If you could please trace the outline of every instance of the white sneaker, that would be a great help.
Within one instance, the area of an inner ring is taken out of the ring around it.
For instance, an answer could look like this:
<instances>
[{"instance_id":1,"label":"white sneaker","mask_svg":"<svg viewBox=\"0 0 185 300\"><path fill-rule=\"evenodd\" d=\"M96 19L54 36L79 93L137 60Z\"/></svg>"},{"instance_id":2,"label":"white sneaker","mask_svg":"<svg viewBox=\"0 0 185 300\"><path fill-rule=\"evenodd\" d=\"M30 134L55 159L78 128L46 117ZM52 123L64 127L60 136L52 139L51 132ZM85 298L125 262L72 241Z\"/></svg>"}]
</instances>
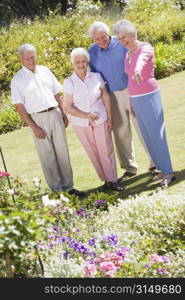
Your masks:
<instances>
[{"instance_id":1,"label":"white sneaker","mask_svg":"<svg viewBox=\"0 0 185 300\"><path fill-rule=\"evenodd\" d=\"M164 175L162 181L160 182L160 186L164 188L164 187L168 187L168 186L171 182L175 180L175 178L174 174L166 174L168 175Z\"/></svg>"}]
</instances>

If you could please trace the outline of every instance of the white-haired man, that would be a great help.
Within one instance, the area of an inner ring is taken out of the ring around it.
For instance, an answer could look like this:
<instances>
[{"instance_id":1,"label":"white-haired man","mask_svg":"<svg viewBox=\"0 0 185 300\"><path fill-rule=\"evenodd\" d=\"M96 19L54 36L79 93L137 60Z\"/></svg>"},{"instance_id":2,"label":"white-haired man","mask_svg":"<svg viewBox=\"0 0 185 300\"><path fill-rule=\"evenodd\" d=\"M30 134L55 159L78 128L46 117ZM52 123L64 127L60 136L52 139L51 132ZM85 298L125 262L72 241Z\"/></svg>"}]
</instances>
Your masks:
<instances>
[{"instance_id":1,"label":"white-haired man","mask_svg":"<svg viewBox=\"0 0 185 300\"><path fill-rule=\"evenodd\" d=\"M119 41L116 37L110 35L109 27L104 23L96 20L91 26L89 32L90 36L95 43L89 48L90 58L90 65L91 71L98 72L100 73L107 84L108 91L110 92L110 96L112 109L113 127L113 131L116 148L121 168L124 168L126 171L121 178L124 180L137 174L137 165L135 158L132 134L130 120L130 112L129 97L127 89L128 81L128 77L124 70L124 61L127 50ZM139 134L140 135L136 124L134 124ZM151 168L153 166L151 160Z\"/></svg>"},{"instance_id":2,"label":"white-haired man","mask_svg":"<svg viewBox=\"0 0 185 300\"><path fill-rule=\"evenodd\" d=\"M31 129L33 137L41 163L42 169L47 183L52 191L66 191L70 194L74 194L77 196L83 196L85 192L81 192L73 188L73 176L70 161L65 131L65 128L68 124L67 116L64 114L62 102L60 94L62 87L52 72L47 67L36 64L36 51L34 46L30 44L24 44L19 47L19 56L22 63L22 67L14 76L11 82L11 88L12 102L16 105L16 109L20 116Z\"/></svg>"}]
</instances>

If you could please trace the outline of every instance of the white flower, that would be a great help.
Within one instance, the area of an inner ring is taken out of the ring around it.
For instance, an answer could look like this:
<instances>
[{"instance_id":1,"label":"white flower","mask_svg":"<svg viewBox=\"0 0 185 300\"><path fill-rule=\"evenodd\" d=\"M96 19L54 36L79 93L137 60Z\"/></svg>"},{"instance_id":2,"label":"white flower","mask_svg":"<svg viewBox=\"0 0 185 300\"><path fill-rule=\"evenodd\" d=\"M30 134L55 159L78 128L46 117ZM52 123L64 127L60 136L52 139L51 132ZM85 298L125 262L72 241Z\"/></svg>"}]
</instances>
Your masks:
<instances>
[{"instance_id":1,"label":"white flower","mask_svg":"<svg viewBox=\"0 0 185 300\"><path fill-rule=\"evenodd\" d=\"M38 177L34 177L36 178L32 178L34 179L32 180L35 186L38 187L40 186L40 179Z\"/></svg>"},{"instance_id":2,"label":"white flower","mask_svg":"<svg viewBox=\"0 0 185 300\"><path fill-rule=\"evenodd\" d=\"M69 199L62 194L60 194L60 200L65 203L69 203Z\"/></svg>"},{"instance_id":3,"label":"white flower","mask_svg":"<svg viewBox=\"0 0 185 300\"><path fill-rule=\"evenodd\" d=\"M42 201L44 206L47 207L54 207L58 205L59 204L61 204L61 201L60 200L56 200L54 199L50 200L48 195L44 195L43 197L42 195Z\"/></svg>"},{"instance_id":4,"label":"white flower","mask_svg":"<svg viewBox=\"0 0 185 300\"><path fill-rule=\"evenodd\" d=\"M72 208L68 208L68 212L71 216L72 215L74 211L73 210Z\"/></svg>"},{"instance_id":5,"label":"white flower","mask_svg":"<svg viewBox=\"0 0 185 300\"><path fill-rule=\"evenodd\" d=\"M9 189L7 190L8 194L13 195L14 194L14 190L13 189Z\"/></svg>"}]
</instances>

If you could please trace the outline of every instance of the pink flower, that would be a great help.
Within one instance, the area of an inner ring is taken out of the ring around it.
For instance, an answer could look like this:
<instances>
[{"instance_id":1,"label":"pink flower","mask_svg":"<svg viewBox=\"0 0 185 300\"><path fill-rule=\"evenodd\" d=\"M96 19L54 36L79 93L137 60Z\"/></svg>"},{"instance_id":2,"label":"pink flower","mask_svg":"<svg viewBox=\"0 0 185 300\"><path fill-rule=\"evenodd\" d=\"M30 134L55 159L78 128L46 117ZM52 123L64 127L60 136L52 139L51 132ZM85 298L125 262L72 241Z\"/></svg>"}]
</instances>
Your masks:
<instances>
[{"instance_id":1,"label":"pink flower","mask_svg":"<svg viewBox=\"0 0 185 300\"><path fill-rule=\"evenodd\" d=\"M84 268L84 272L86 277L91 277L95 276L97 272L95 264L87 263L86 264Z\"/></svg>"},{"instance_id":2,"label":"pink flower","mask_svg":"<svg viewBox=\"0 0 185 300\"><path fill-rule=\"evenodd\" d=\"M120 256L115 253L112 253L111 257L111 261L115 264L116 267L120 267L123 262L124 258Z\"/></svg>"},{"instance_id":3,"label":"pink flower","mask_svg":"<svg viewBox=\"0 0 185 300\"><path fill-rule=\"evenodd\" d=\"M11 176L10 175L10 173L6 172L0 171L0 178L7 177Z\"/></svg>"},{"instance_id":4,"label":"pink flower","mask_svg":"<svg viewBox=\"0 0 185 300\"><path fill-rule=\"evenodd\" d=\"M165 256L161 256L156 254L154 254L149 257L152 262L152 263L156 264L154 263L162 263L170 261L168 260L170 259Z\"/></svg>"},{"instance_id":5,"label":"pink flower","mask_svg":"<svg viewBox=\"0 0 185 300\"><path fill-rule=\"evenodd\" d=\"M104 262L100 263L99 268L101 272L102 272L105 277L110 277L112 278L117 270L117 267L114 265L115 264L109 261L106 262Z\"/></svg>"},{"instance_id":6,"label":"pink flower","mask_svg":"<svg viewBox=\"0 0 185 300\"><path fill-rule=\"evenodd\" d=\"M115 254L109 251L105 251L105 253L99 256L96 260L96 261L99 265L101 262L107 261L111 261L112 255Z\"/></svg>"},{"instance_id":7,"label":"pink flower","mask_svg":"<svg viewBox=\"0 0 185 300\"><path fill-rule=\"evenodd\" d=\"M111 271L115 271L113 272L117 271L117 269L113 262L107 261L100 263L99 267L100 271L104 272Z\"/></svg>"},{"instance_id":8,"label":"pink flower","mask_svg":"<svg viewBox=\"0 0 185 300\"><path fill-rule=\"evenodd\" d=\"M167 273L166 269L164 268L161 268L157 269L158 273L161 275L163 275Z\"/></svg>"},{"instance_id":9,"label":"pink flower","mask_svg":"<svg viewBox=\"0 0 185 300\"><path fill-rule=\"evenodd\" d=\"M30 260L34 260L35 258L33 254L32 253L28 253L27 255L26 253L26 257Z\"/></svg>"}]
</instances>

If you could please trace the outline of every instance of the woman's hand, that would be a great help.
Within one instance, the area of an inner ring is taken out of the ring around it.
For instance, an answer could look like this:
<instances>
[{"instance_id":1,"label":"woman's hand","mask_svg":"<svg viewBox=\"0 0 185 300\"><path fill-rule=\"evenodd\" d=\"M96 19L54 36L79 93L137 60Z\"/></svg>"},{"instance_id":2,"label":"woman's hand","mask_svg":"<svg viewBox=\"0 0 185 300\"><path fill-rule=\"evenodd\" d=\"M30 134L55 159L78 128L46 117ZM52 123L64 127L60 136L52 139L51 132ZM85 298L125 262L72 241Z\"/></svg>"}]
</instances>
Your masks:
<instances>
[{"instance_id":1,"label":"woman's hand","mask_svg":"<svg viewBox=\"0 0 185 300\"><path fill-rule=\"evenodd\" d=\"M88 118L90 121L94 121L99 119L98 115L95 113L88 113Z\"/></svg>"},{"instance_id":2,"label":"woman's hand","mask_svg":"<svg viewBox=\"0 0 185 300\"><path fill-rule=\"evenodd\" d=\"M133 77L132 78L138 83L136 84L140 84L143 80L141 73L142 72L136 71L135 70Z\"/></svg>"}]
</instances>

